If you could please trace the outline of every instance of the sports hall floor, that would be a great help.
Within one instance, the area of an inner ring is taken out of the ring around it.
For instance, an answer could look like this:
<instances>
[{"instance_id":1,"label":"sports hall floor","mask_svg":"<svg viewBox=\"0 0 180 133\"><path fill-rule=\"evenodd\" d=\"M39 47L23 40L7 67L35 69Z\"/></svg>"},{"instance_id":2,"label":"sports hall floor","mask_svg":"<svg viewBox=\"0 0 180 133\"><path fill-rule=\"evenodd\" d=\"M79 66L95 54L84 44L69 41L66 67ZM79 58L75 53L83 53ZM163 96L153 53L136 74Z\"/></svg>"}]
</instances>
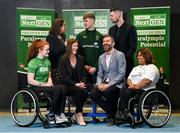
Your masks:
<instances>
[{"instance_id":1,"label":"sports hall floor","mask_svg":"<svg viewBox=\"0 0 180 133\"><path fill-rule=\"evenodd\" d=\"M92 122L90 117L85 117L85 119L87 122L87 126L72 125L71 127L61 127L53 125L48 129L44 129L41 122L38 119L32 126L28 127L20 127L16 126L9 112L0 112L0 132L39 132L37 133L44 132L48 132L46 133L53 132L63 133L78 132L101 132L124 132L129 132L127 133L134 132L154 132L152 133L156 132L160 133L165 132L180 132L180 111L176 111L176 113L172 113L171 117L169 121L164 127L160 128L151 128L144 124L137 126L133 129L131 128L129 124L126 124L118 126L107 126L106 123L102 122L96 124Z\"/></svg>"}]
</instances>

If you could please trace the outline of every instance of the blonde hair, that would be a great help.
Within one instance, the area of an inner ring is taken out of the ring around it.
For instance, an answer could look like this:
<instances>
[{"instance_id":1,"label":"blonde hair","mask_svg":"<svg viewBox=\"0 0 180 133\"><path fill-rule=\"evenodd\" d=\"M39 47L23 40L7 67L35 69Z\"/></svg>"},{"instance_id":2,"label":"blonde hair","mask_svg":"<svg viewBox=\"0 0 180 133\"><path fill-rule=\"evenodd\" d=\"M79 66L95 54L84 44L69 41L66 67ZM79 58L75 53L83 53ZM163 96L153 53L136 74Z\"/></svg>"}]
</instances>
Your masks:
<instances>
[{"instance_id":1,"label":"blonde hair","mask_svg":"<svg viewBox=\"0 0 180 133\"><path fill-rule=\"evenodd\" d=\"M83 16L83 20L85 20L87 18L91 18L95 20L95 16L92 12L88 12L84 14L86 15Z\"/></svg>"}]
</instances>

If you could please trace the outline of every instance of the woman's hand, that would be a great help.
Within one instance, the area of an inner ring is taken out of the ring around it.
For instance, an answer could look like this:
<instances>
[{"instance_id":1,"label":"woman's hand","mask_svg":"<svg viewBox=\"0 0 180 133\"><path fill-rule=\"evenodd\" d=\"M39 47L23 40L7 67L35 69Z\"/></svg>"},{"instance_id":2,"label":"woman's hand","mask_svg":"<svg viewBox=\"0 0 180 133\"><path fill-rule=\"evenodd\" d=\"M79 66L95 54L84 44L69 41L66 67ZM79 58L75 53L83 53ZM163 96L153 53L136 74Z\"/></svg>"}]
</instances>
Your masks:
<instances>
[{"instance_id":1,"label":"woman's hand","mask_svg":"<svg viewBox=\"0 0 180 133\"><path fill-rule=\"evenodd\" d=\"M129 84L128 88L133 89L135 89L135 84L131 83L132 84Z\"/></svg>"},{"instance_id":2,"label":"woman's hand","mask_svg":"<svg viewBox=\"0 0 180 133\"><path fill-rule=\"evenodd\" d=\"M82 89L86 88L86 84L83 82L79 82L81 83L76 83L75 86L78 87Z\"/></svg>"},{"instance_id":3,"label":"woman's hand","mask_svg":"<svg viewBox=\"0 0 180 133\"><path fill-rule=\"evenodd\" d=\"M53 83L49 82L45 83L41 86L53 86Z\"/></svg>"}]
</instances>

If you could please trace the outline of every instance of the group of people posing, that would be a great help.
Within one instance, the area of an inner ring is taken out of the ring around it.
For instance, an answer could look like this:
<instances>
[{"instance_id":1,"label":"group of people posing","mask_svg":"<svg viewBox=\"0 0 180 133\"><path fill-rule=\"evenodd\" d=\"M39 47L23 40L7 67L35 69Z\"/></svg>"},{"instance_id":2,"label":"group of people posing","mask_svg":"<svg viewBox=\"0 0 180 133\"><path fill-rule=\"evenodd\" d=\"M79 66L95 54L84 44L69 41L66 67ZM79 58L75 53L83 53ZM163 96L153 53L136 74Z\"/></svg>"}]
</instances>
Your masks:
<instances>
[{"instance_id":1,"label":"group of people posing","mask_svg":"<svg viewBox=\"0 0 180 133\"><path fill-rule=\"evenodd\" d=\"M76 107L75 112L71 119L76 122L81 126L85 126L86 124L83 117L83 106L87 98L89 93L91 98L107 113L107 119L108 125L112 125L117 108L117 102L120 95L122 98L122 112L128 113L127 106L128 100L134 95L155 87L159 77L159 73L157 68L154 64L153 56L150 50L146 48L140 49L137 52L137 58L139 65L135 68L133 57L136 50L137 40L137 35L135 27L124 22L123 17L123 13L119 8L110 9L110 19L115 25L109 29L109 34L103 36L100 32L98 32L94 26L95 22L95 17L93 13L86 13L83 18L85 30L79 33L75 39L70 39L66 40L65 32L66 30L66 25L63 19L59 18L55 19L50 30L46 40L35 40L30 47L28 53L28 83L31 89L36 92L42 92L44 91L50 95L54 104L55 123L67 122L68 120L64 114L64 110L66 101L66 96L72 96Z\"/></svg>"}]
</instances>

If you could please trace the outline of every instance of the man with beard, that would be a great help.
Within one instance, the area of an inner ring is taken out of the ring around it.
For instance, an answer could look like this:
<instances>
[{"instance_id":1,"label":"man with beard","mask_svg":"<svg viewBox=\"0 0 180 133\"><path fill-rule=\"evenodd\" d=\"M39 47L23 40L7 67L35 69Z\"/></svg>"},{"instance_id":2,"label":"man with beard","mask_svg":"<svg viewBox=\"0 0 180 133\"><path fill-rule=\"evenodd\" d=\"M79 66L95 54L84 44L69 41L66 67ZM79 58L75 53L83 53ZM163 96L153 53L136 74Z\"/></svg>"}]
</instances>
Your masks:
<instances>
[{"instance_id":1,"label":"man with beard","mask_svg":"<svg viewBox=\"0 0 180 133\"><path fill-rule=\"evenodd\" d=\"M125 55L127 65L126 72L126 79L133 68L134 66L134 54L136 50L137 44L137 35L136 28L133 26L125 22L123 18L123 12L118 8L113 8L115 9L110 9L110 18L112 22L112 23L116 24L109 29L109 35L110 35L114 38L115 42L115 44L114 48L115 48L120 51L124 53Z\"/></svg>"},{"instance_id":2,"label":"man with beard","mask_svg":"<svg viewBox=\"0 0 180 133\"><path fill-rule=\"evenodd\" d=\"M117 110L117 103L120 89L125 87L125 80L126 62L125 57L123 53L113 48L115 43L113 39L110 35L105 35L103 39L103 45L105 53L104 53L99 57L98 72L97 77L96 88L93 89L91 95L93 100L106 112L108 116L106 119L108 123L107 125L114 125L114 117Z\"/></svg>"}]
</instances>

